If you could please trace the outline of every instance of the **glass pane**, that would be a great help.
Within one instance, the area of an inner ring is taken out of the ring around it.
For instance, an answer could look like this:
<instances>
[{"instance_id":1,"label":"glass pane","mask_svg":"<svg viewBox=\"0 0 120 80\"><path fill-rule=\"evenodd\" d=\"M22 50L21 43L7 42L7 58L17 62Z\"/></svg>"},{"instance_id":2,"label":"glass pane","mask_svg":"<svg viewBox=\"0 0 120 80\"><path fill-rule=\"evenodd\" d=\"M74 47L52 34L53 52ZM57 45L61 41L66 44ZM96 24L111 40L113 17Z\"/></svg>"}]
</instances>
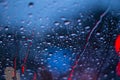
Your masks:
<instances>
[{"instance_id":1,"label":"glass pane","mask_svg":"<svg viewBox=\"0 0 120 80\"><path fill-rule=\"evenodd\" d=\"M120 78L120 58L119 60L120 52L120 0L0 0L0 80L119 80Z\"/></svg>"}]
</instances>

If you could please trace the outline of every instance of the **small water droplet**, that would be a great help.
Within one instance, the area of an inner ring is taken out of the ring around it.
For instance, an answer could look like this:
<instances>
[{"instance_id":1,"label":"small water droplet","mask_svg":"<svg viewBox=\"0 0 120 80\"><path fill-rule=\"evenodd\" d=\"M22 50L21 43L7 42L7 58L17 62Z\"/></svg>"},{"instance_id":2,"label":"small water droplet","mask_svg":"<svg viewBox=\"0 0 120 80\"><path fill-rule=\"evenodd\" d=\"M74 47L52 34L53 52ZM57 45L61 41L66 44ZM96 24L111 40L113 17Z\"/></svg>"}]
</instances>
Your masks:
<instances>
[{"instance_id":1,"label":"small water droplet","mask_svg":"<svg viewBox=\"0 0 120 80\"><path fill-rule=\"evenodd\" d=\"M59 22L55 22L54 25L57 26L61 24Z\"/></svg>"},{"instance_id":2,"label":"small water droplet","mask_svg":"<svg viewBox=\"0 0 120 80\"><path fill-rule=\"evenodd\" d=\"M7 27L5 27L5 29L7 32L9 28Z\"/></svg>"},{"instance_id":3,"label":"small water droplet","mask_svg":"<svg viewBox=\"0 0 120 80\"><path fill-rule=\"evenodd\" d=\"M28 6L31 7L33 7L34 3L33 2L29 2Z\"/></svg>"},{"instance_id":4,"label":"small water droplet","mask_svg":"<svg viewBox=\"0 0 120 80\"><path fill-rule=\"evenodd\" d=\"M69 25L70 23L70 21L64 21L64 25Z\"/></svg>"},{"instance_id":5,"label":"small water droplet","mask_svg":"<svg viewBox=\"0 0 120 80\"><path fill-rule=\"evenodd\" d=\"M0 45L2 42L3 41L0 41Z\"/></svg>"}]
</instances>

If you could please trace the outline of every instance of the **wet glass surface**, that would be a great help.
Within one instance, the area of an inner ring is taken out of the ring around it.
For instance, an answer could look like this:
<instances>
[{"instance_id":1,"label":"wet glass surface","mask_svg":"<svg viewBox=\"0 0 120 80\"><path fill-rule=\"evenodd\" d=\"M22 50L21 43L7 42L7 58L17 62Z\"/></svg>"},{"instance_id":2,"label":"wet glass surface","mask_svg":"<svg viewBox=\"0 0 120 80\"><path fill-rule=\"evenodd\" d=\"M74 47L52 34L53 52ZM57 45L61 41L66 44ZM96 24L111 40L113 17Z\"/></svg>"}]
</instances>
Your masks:
<instances>
[{"instance_id":1,"label":"wet glass surface","mask_svg":"<svg viewBox=\"0 0 120 80\"><path fill-rule=\"evenodd\" d=\"M120 80L120 64L119 60L120 52L120 1L118 0L0 0L0 80L7 80L9 77L12 80Z\"/></svg>"}]
</instances>

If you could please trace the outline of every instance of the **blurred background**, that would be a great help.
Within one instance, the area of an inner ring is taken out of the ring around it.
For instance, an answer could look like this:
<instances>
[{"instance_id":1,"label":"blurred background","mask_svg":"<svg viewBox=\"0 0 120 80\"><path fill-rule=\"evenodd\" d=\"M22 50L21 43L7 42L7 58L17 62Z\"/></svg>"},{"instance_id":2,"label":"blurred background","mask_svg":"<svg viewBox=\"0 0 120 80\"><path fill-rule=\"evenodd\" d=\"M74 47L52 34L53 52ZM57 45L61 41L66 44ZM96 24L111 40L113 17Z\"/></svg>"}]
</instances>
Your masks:
<instances>
[{"instance_id":1,"label":"blurred background","mask_svg":"<svg viewBox=\"0 0 120 80\"><path fill-rule=\"evenodd\" d=\"M20 80L120 80L120 77L116 68L119 61L119 57L117 52L115 50L115 42L116 38L120 33L120 0L0 0L0 80L5 80L5 74L4 70L8 67L12 67L15 73L20 73ZM16 77L14 74L14 78Z\"/></svg>"}]
</instances>

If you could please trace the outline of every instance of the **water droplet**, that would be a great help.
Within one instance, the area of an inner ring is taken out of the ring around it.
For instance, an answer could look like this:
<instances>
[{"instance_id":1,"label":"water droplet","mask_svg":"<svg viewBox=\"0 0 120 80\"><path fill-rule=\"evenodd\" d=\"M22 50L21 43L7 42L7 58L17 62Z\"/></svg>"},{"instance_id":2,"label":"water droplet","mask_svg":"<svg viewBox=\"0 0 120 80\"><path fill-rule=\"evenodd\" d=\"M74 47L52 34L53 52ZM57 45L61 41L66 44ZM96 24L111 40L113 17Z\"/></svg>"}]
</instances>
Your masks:
<instances>
[{"instance_id":1,"label":"water droplet","mask_svg":"<svg viewBox=\"0 0 120 80\"><path fill-rule=\"evenodd\" d=\"M59 22L55 22L54 24L55 26L59 26L61 24Z\"/></svg>"},{"instance_id":2,"label":"water droplet","mask_svg":"<svg viewBox=\"0 0 120 80\"><path fill-rule=\"evenodd\" d=\"M7 32L9 28L7 27L5 27L5 29Z\"/></svg>"},{"instance_id":3,"label":"water droplet","mask_svg":"<svg viewBox=\"0 0 120 80\"><path fill-rule=\"evenodd\" d=\"M0 41L0 45L2 42L3 41Z\"/></svg>"},{"instance_id":4,"label":"water droplet","mask_svg":"<svg viewBox=\"0 0 120 80\"><path fill-rule=\"evenodd\" d=\"M29 2L28 6L31 7L33 7L34 3L33 2Z\"/></svg>"},{"instance_id":5,"label":"water droplet","mask_svg":"<svg viewBox=\"0 0 120 80\"><path fill-rule=\"evenodd\" d=\"M70 21L64 21L64 25L69 25L70 23Z\"/></svg>"},{"instance_id":6,"label":"water droplet","mask_svg":"<svg viewBox=\"0 0 120 80\"><path fill-rule=\"evenodd\" d=\"M101 34L99 32L95 34L98 36Z\"/></svg>"},{"instance_id":7,"label":"water droplet","mask_svg":"<svg viewBox=\"0 0 120 80\"><path fill-rule=\"evenodd\" d=\"M86 26L85 28L86 30L90 28L90 26Z\"/></svg>"},{"instance_id":8,"label":"water droplet","mask_svg":"<svg viewBox=\"0 0 120 80\"><path fill-rule=\"evenodd\" d=\"M64 36L60 36L60 38L64 38Z\"/></svg>"}]
</instances>

